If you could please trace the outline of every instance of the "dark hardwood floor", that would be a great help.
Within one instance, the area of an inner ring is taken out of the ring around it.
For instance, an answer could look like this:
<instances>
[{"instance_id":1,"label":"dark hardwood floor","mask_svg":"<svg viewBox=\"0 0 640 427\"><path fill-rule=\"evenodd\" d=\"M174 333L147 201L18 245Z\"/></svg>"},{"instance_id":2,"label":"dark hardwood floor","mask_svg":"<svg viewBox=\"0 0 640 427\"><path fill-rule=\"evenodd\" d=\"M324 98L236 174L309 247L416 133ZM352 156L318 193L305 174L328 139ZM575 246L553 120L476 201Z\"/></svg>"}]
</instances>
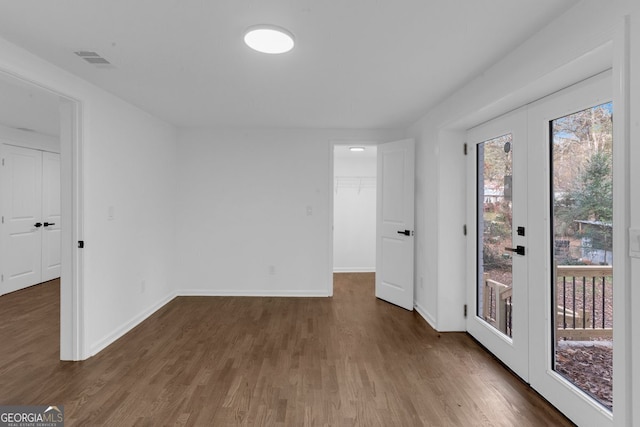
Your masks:
<instances>
[{"instance_id":1,"label":"dark hardwood floor","mask_svg":"<svg viewBox=\"0 0 640 427\"><path fill-rule=\"evenodd\" d=\"M372 274L336 274L334 298L178 297L94 358L81 362L59 362L59 283L55 281L0 297L0 404L64 405L67 426L148 426L171 425L216 426L246 425L251 426L560 426L573 425L490 356L465 333L437 334L420 316L374 298Z\"/></svg>"}]
</instances>

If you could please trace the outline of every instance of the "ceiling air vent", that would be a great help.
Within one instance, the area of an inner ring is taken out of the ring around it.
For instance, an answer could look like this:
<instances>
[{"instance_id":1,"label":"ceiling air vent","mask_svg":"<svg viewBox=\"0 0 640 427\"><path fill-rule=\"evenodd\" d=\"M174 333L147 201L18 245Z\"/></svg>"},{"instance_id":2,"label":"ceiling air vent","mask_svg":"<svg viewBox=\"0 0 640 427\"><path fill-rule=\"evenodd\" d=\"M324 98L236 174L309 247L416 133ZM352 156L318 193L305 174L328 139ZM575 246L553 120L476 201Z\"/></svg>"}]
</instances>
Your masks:
<instances>
[{"instance_id":1,"label":"ceiling air vent","mask_svg":"<svg viewBox=\"0 0 640 427\"><path fill-rule=\"evenodd\" d=\"M90 64L96 65L101 68L109 68L113 67L109 61L102 57L97 53L93 51L86 51L82 50L84 51L79 51L73 52L78 56L83 59Z\"/></svg>"}]
</instances>

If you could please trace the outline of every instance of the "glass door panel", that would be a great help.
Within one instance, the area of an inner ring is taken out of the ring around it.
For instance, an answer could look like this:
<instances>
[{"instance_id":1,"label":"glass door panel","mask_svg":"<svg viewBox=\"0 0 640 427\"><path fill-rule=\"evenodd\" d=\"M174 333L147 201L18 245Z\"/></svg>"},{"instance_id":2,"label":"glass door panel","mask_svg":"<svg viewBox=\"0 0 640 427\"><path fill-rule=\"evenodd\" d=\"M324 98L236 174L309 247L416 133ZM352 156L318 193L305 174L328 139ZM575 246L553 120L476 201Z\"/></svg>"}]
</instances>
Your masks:
<instances>
[{"instance_id":1,"label":"glass door panel","mask_svg":"<svg viewBox=\"0 0 640 427\"><path fill-rule=\"evenodd\" d=\"M512 294L513 270L512 253L507 248L513 248L512 229L512 177L513 169L512 148L513 134L506 134L477 144L477 228L477 242L479 254L477 265L477 316L508 337L512 337Z\"/></svg>"},{"instance_id":2,"label":"glass door panel","mask_svg":"<svg viewBox=\"0 0 640 427\"><path fill-rule=\"evenodd\" d=\"M609 410L613 408L612 382L613 360L613 241L612 120L612 103L605 103L550 121L551 147L552 264L554 268L552 293L553 329L554 335L552 355L552 366L554 370Z\"/></svg>"}]
</instances>

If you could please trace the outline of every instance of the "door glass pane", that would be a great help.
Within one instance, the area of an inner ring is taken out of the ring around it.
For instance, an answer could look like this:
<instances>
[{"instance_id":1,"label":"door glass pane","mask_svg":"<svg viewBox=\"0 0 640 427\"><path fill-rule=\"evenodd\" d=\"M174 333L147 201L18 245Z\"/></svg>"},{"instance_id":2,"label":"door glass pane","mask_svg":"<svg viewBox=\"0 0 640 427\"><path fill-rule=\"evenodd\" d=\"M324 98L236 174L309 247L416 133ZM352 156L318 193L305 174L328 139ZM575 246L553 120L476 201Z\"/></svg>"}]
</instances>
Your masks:
<instances>
[{"instance_id":1,"label":"door glass pane","mask_svg":"<svg viewBox=\"0 0 640 427\"><path fill-rule=\"evenodd\" d=\"M512 321L511 310L513 269L512 268L512 253L504 249L512 247L512 172L513 166L512 135L508 134L478 144L477 151L477 231L478 258L477 285L477 316L508 336L512 337Z\"/></svg>"},{"instance_id":2,"label":"door glass pane","mask_svg":"<svg viewBox=\"0 0 640 427\"><path fill-rule=\"evenodd\" d=\"M552 167L551 196L553 230L552 249L554 270L552 291L556 298L552 308L555 335L553 357L554 369L604 406L611 410L613 406L612 388L613 350L612 330L613 326L613 267L612 238L613 233L612 164L612 103L606 103L557 119L550 122L552 139L551 156Z\"/></svg>"}]
</instances>

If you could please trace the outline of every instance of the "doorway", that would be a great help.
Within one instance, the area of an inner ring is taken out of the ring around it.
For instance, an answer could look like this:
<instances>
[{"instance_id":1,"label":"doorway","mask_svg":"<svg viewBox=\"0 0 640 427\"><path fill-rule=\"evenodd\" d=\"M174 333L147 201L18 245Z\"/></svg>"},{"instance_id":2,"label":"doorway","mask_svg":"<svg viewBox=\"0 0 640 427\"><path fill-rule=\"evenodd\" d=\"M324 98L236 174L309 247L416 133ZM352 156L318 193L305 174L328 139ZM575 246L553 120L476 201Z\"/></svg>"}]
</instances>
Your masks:
<instances>
[{"instance_id":1,"label":"doorway","mask_svg":"<svg viewBox=\"0 0 640 427\"><path fill-rule=\"evenodd\" d=\"M371 296L374 295L376 252L376 225L377 147L366 143L354 142L347 144L335 144L333 148L333 286L338 289L341 287L367 284L366 288L371 288Z\"/></svg>"},{"instance_id":2,"label":"doorway","mask_svg":"<svg viewBox=\"0 0 640 427\"><path fill-rule=\"evenodd\" d=\"M59 156L55 161L47 156L45 173L55 173L50 166L55 163L58 170L57 188L54 188L59 207L55 220L50 218L33 223L47 222L48 243L60 248L58 260L52 260L50 254L45 254L51 264L58 264L46 274L60 276L60 360L82 360L82 337L80 285L82 260L81 252L76 249L82 229L81 177L80 106L78 101L8 73L0 72L0 85L2 89L3 99L0 108L0 127L3 145L8 142L12 146L26 147L40 153L57 151ZM48 184L56 185L48 180Z\"/></svg>"},{"instance_id":3,"label":"doorway","mask_svg":"<svg viewBox=\"0 0 640 427\"><path fill-rule=\"evenodd\" d=\"M376 260L376 200L377 146L359 143L354 143L346 145L334 145L333 210L333 273L374 273Z\"/></svg>"},{"instance_id":4,"label":"doorway","mask_svg":"<svg viewBox=\"0 0 640 427\"><path fill-rule=\"evenodd\" d=\"M414 196L415 170L415 141L410 139L381 143L376 146L375 161L372 156L367 162L367 171L372 171L375 163L375 186L372 179L368 188L375 197L375 210L369 208L358 216L354 216L355 208L349 209L347 214L352 220L351 224L364 223L363 217L367 215L369 224L376 224L367 229L368 241L374 240L376 244L372 245L374 256L369 248L359 249L357 245L361 245L365 240L351 240L352 247L348 249L349 254L354 254L359 250L368 252L370 259L375 259L375 297L411 311L414 307L414 284L413 280L414 264ZM344 177L349 180L351 189L363 193L365 180L372 175ZM365 153L368 147L351 144L343 149L351 153ZM344 172L339 166L333 174L335 190L340 191L337 177ZM350 234L352 230L348 228L341 229L334 226L333 242L339 233ZM352 167L349 173L353 174L356 169ZM353 270L362 270L362 267L357 268L349 267ZM337 221L334 212L333 223ZM335 194L332 200L335 207Z\"/></svg>"}]
</instances>

